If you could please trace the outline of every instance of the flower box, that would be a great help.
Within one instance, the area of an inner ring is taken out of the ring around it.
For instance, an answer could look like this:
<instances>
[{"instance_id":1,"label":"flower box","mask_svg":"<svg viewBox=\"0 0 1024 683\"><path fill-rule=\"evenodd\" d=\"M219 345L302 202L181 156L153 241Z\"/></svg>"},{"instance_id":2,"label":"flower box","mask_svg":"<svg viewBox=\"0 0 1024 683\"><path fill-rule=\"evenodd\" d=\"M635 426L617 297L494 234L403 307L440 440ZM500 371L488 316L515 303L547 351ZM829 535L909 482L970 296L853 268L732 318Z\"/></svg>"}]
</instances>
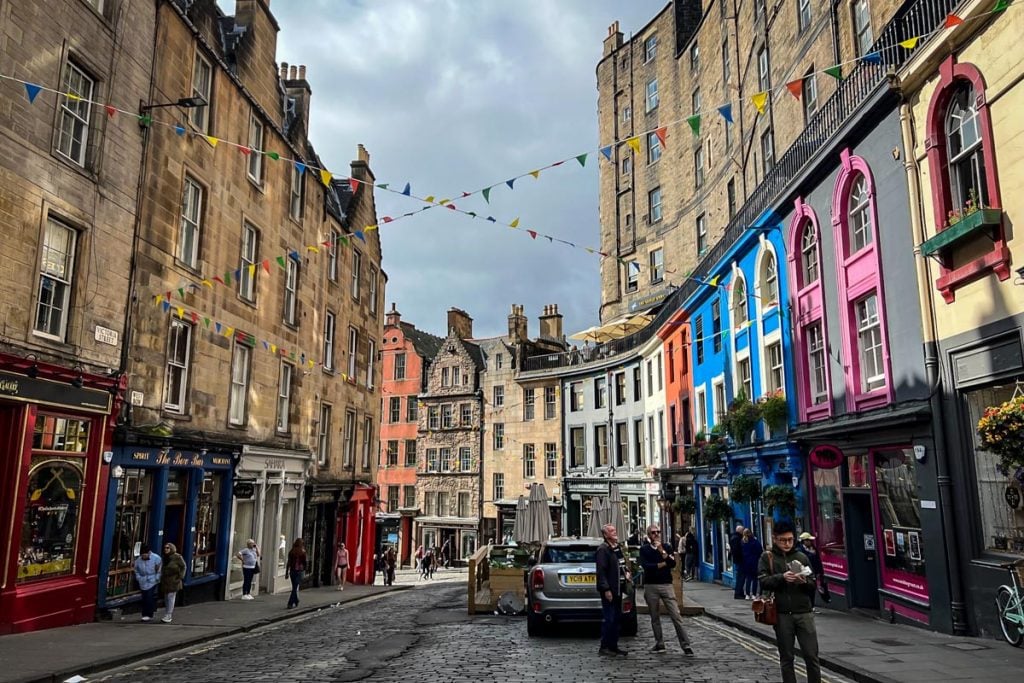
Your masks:
<instances>
[{"instance_id":1,"label":"flower box","mask_svg":"<svg viewBox=\"0 0 1024 683\"><path fill-rule=\"evenodd\" d=\"M932 256L943 252L982 230L990 228L997 228L1002 222L1002 210L997 208L984 208L965 215L956 222L941 230L934 236L921 244L921 252L926 256Z\"/></svg>"}]
</instances>

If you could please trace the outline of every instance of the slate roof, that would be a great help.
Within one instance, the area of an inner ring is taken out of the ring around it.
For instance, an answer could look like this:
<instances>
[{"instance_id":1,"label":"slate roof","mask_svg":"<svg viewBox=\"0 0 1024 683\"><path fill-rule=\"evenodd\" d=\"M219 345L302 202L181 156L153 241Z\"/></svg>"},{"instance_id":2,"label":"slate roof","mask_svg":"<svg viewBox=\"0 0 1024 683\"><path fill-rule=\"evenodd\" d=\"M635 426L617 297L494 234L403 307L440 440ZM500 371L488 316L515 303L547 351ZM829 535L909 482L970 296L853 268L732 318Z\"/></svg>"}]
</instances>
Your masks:
<instances>
[{"instance_id":1,"label":"slate roof","mask_svg":"<svg viewBox=\"0 0 1024 683\"><path fill-rule=\"evenodd\" d=\"M406 338L412 341L414 348L418 354L429 362L432 361L440 350L443 343L444 339L432 334L416 329L411 323L401 322L400 324L403 332Z\"/></svg>"}]
</instances>

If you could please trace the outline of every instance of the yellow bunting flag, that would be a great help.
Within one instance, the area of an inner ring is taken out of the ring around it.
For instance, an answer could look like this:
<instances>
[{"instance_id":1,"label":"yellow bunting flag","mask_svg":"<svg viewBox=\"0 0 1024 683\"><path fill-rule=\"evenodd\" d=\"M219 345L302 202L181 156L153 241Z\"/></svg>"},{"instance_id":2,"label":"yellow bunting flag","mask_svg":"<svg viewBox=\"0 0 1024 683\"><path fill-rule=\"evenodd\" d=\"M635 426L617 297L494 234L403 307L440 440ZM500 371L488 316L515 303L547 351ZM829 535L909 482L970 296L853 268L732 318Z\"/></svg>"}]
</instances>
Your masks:
<instances>
[{"instance_id":1,"label":"yellow bunting flag","mask_svg":"<svg viewBox=\"0 0 1024 683\"><path fill-rule=\"evenodd\" d=\"M315 362L313 359L309 359L308 361L308 365L311 369L315 366Z\"/></svg>"},{"instance_id":2,"label":"yellow bunting flag","mask_svg":"<svg viewBox=\"0 0 1024 683\"><path fill-rule=\"evenodd\" d=\"M203 279L202 281L201 279L201 284L204 286L211 288L213 287L213 282L207 279Z\"/></svg>"},{"instance_id":3,"label":"yellow bunting flag","mask_svg":"<svg viewBox=\"0 0 1024 683\"><path fill-rule=\"evenodd\" d=\"M914 49L919 41L919 37L913 37L906 40L900 41L898 44L902 47L909 49Z\"/></svg>"},{"instance_id":4,"label":"yellow bunting flag","mask_svg":"<svg viewBox=\"0 0 1024 683\"><path fill-rule=\"evenodd\" d=\"M438 201L438 205L439 204L443 206L448 204L452 200L451 199L447 199L442 199Z\"/></svg>"},{"instance_id":5,"label":"yellow bunting flag","mask_svg":"<svg viewBox=\"0 0 1024 683\"><path fill-rule=\"evenodd\" d=\"M433 203L435 198L433 195L430 195L426 197L425 196L424 201L429 203Z\"/></svg>"},{"instance_id":6,"label":"yellow bunting flag","mask_svg":"<svg viewBox=\"0 0 1024 683\"><path fill-rule=\"evenodd\" d=\"M370 225L364 227L364 231L369 231L378 229L378 225Z\"/></svg>"},{"instance_id":7,"label":"yellow bunting flag","mask_svg":"<svg viewBox=\"0 0 1024 683\"><path fill-rule=\"evenodd\" d=\"M751 101L759 113L764 115L769 93L765 90L764 92L760 92L751 96Z\"/></svg>"},{"instance_id":8,"label":"yellow bunting flag","mask_svg":"<svg viewBox=\"0 0 1024 683\"><path fill-rule=\"evenodd\" d=\"M514 228L518 227L520 219L517 217L510 223L510 227Z\"/></svg>"},{"instance_id":9,"label":"yellow bunting flag","mask_svg":"<svg viewBox=\"0 0 1024 683\"><path fill-rule=\"evenodd\" d=\"M216 148L217 145L219 141L219 139L213 136L205 136L205 137L208 142L212 147Z\"/></svg>"},{"instance_id":10,"label":"yellow bunting flag","mask_svg":"<svg viewBox=\"0 0 1024 683\"><path fill-rule=\"evenodd\" d=\"M230 337L232 336L234 332L234 328L232 327L228 327L225 329L224 336L226 337Z\"/></svg>"},{"instance_id":11,"label":"yellow bunting flag","mask_svg":"<svg viewBox=\"0 0 1024 683\"><path fill-rule=\"evenodd\" d=\"M256 264L252 264L248 266L248 271L250 278L254 277L256 268Z\"/></svg>"},{"instance_id":12,"label":"yellow bunting flag","mask_svg":"<svg viewBox=\"0 0 1024 683\"><path fill-rule=\"evenodd\" d=\"M81 98L77 95L70 92L66 94L67 99L73 101L79 101Z\"/></svg>"},{"instance_id":13,"label":"yellow bunting flag","mask_svg":"<svg viewBox=\"0 0 1024 683\"><path fill-rule=\"evenodd\" d=\"M177 307L176 311L179 318L184 318L184 308L182 307Z\"/></svg>"},{"instance_id":14,"label":"yellow bunting flag","mask_svg":"<svg viewBox=\"0 0 1024 683\"><path fill-rule=\"evenodd\" d=\"M318 247L314 245L309 245L306 247L309 252L316 253L318 254L320 252L319 247Z\"/></svg>"},{"instance_id":15,"label":"yellow bunting flag","mask_svg":"<svg viewBox=\"0 0 1024 683\"><path fill-rule=\"evenodd\" d=\"M638 137L634 136L634 137L627 139L626 144L632 149L635 154L640 154L640 142Z\"/></svg>"},{"instance_id":16,"label":"yellow bunting flag","mask_svg":"<svg viewBox=\"0 0 1024 683\"><path fill-rule=\"evenodd\" d=\"M716 275L708 281L707 285L708 284L711 286L716 287L719 279L719 276Z\"/></svg>"},{"instance_id":17,"label":"yellow bunting flag","mask_svg":"<svg viewBox=\"0 0 1024 683\"><path fill-rule=\"evenodd\" d=\"M328 170L324 169L320 169L320 177L322 182L325 186L329 186L333 176Z\"/></svg>"},{"instance_id":18,"label":"yellow bunting flag","mask_svg":"<svg viewBox=\"0 0 1024 683\"><path fill-rule=\"evenodd\" d=\"M164 298L162 294L158 294L155 298L155 302L158 306L162 302Z\"/></svg>"},{"instance_id":19,"label":"yellow bunting flag","mask_svg":"<svg viewBox=\"0 0 1024 683\"><path fill-rule=\"evenodd\" d=\"M271 343L270 346L270 348L271 352L276 354L277 350L277 348L276 344Z\"/></svg>"},{"instance_id":20,"label":"yellow bunting flag","mask_svg":"<svg viewBox=\"0 0 1024 683\"><path fill-rule=\"evenodd\" d=\"M534 177L536 179L538 179L540 174L540 170L535 170L530 172L530 175Z\"/></svg>"}]
</instances>

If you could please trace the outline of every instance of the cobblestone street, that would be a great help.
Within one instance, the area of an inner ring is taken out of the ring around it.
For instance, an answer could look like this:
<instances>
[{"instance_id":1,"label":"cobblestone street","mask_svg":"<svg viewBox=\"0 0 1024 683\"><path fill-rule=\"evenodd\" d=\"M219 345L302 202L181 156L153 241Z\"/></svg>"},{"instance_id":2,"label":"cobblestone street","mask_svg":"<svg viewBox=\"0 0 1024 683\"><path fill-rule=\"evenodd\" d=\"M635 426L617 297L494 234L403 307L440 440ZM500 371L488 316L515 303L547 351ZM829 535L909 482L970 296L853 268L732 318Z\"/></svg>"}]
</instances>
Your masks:
<instances>
[{"instance_id":1,"label":"cobblestone street","mask_svg":"<svg viewBox=\"0 0 1024 683\"><path fill-rule=\"evenodd\" d=\"M226 640L91 676L90 681L130 681L165 682L228 680L236 682L274 680L279 683L323 681L401 681L418 680L463 681L724 681L735 683L781 680L775 653L771 646L705 617L686 619L697 657L685 659L674 641L668 641L669 653L655 656L646 652L653 643L648 616L641 615L639 637L621 641L630 654L626 659L598 658L597 630L585 628L559 629L555 636L528 639L524 619L500 616L469 617L465 610L466 592L463 584L434 583L411 590L377 596L338 608L330 608ZM825 680L837 683L848 679L826 673ZM155 641L160 639L159 630L174 626L153 625ZM666 617L664 626L668 637L673 631Z\"/></svg>"}]
</instances>

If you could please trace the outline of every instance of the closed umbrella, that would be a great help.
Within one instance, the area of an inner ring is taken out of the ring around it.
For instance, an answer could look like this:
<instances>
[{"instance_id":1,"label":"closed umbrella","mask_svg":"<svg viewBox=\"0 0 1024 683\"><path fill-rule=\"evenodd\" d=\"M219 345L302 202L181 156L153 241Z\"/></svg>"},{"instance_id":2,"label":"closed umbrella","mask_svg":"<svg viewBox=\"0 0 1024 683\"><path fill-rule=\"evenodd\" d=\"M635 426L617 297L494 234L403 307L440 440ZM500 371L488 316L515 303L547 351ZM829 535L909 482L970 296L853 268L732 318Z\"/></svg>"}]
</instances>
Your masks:
<instances>
[{"instance_id":1,"label":"closed umbrella","mask_svg":"<svg viewBox=\"0 0 1024 683\"><path fill-rule=\"evenodd\" d=\"M591 501L590 520L586 532L586 536L596 538L601 538L601 528L605 522L603 520L605 508L605 504L603 499L595 496Z\"/></svg>"},{"instance_id":2,"label":"closed umbrella","mask_svg":"<svg viewBox=\"0 0 1024 683\"><path fill-rule=\"evenodd\" d=\"M609 492L606 515L606 524L614 525L620 537L620 538L628 536L625 519L622 510L622 500L618 485L612 484Z\"/></svg>"},{"instance_id":3,"label":"closed umbrella","mask_svg":"<svg viewBox=\"0 0 1024 683\"><path fill-rule=\"evenodd\" d=\"M516 514L513 529L513 540L518 544L525 542L525 531L527 522L528 510L528 504L525 496L519 495L516 507Z\"/></svg>"},{"instance_id":4,"label":"closed umbrella","mask_svg":"<svg viewBox=\"0 0 1024 683\"><path fill-rule=\"evenodd\" d=\"M531 490L531 494L536 494L535 507L536 516L535 519L537 534L540 541L546 541L553 535L554 531L550 511L549 502L545 487L543 483L538 483L533 486Z\"/></svg>"}]
</instances>

